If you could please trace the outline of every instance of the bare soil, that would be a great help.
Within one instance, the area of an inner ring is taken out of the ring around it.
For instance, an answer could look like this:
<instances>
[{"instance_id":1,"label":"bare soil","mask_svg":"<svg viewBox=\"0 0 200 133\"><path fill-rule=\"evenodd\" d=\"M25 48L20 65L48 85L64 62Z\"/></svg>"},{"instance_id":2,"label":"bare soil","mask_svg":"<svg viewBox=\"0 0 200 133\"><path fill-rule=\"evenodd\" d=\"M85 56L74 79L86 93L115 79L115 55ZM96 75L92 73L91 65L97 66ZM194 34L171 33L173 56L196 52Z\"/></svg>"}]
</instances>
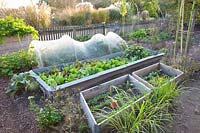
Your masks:
<instances>
[{"instance_id":1,"label":"bare soil","mask_svg":"<svg viewBox=\"0 0 200 133\"><path fill-rule=\"evenodd\" d=\"M0 99L1 97L0 104L0 133L39 133L40 131L35 120L34 114L28 110L28 101L27 96L22 96L15 98L10 97L5 94L5 90L4 90L8 85L9 80L6 78L0 78Z\"/></svg>"},{"instance_id":2,"label":"bare soil","mask_svg":"<svg viewBox=\"0 0 200 133\"><path fill-rule=\"evenodd\" d=\"M176 103L175 119L171 125L168 131L168 133L200 133L200 73L196 73L193 77L191 77L185 82L183 86L184 86L180 97L178 99Z\"/></svg>"}]
</instances>

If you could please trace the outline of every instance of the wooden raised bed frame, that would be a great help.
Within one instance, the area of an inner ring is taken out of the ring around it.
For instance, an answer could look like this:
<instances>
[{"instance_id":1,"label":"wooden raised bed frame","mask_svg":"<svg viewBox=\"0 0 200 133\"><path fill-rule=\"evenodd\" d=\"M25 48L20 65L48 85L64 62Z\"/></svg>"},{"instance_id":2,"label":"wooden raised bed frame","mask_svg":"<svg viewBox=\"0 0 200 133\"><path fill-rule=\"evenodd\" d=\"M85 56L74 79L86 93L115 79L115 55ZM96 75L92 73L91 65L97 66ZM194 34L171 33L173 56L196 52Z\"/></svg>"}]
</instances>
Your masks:
<instances>
[{"instance_id":1,"label":"wooden raised bed frame","mask_svg":"<svg viewBox=\"0 0 200 133\"><path fill-rule=\"evenodd\" d=\"M143 96L142 96L133 103L133 104L140 101L146 97L149 94L150 90L150 89L141 83L139 82L134 78L130 75L129 76L128 74L123 76L112 80L101 84L97 86L91 88L80 92L80 101L83 109L85 113L88 120L89 125L92 130L93 133L99 133L103 127L105 122L109 119L106 119L99 123L97 123L86 101L87 100L91 98L93 98L99 95L108 91L109 91L111 85L112 86L118 86L124 83L128 80L141 92ZM122 111L123 111L130 107L130 105L121 110ZM118 112L114 115L116 115L121 112Z\"/></svg>"},{"instance_id":2,"label":"wooden raised bed frame","mask_svg":"<svg viewBox=\"0 0 200 133\"><path fill-rule=\"evenodd\" d=\"M161 71L169 76L174 76L174 78L170 79L170 82L181 82L179 81L183 80L183 72L179 70L166 65L162 63L158 63L154 64L150 66L144 68L136 71L132 73L133 74L131 75L139 81L146 85L146 86L150 88L154 88L154 86L152 85L142 78L142 77L146 76L151 72L157 69L161 69Z\"/></svg>"},{"instance_id":3,"label":"wooden raised bed frame","mask_svg":"<svg viewBox=\"0 0 200 133\"><path fill-rule=\"evenodd\" d=\"M54 88L51 87L40 78L39 74L44 71L49 70L55 66L46 67L33 70L30 71L31 76L36 79L36 80L40 85L42 90L46 96L50 96L50 97L54 95L56 91L61 91L64 93L68 93L64 91L71 89L77 93L84 89L92 87L99 84L107 81L121 76L126 74L130 74L134 71L138 70L145 67L156 63L159 62L164 54L162 53L154 55L135 61L118 67L117 67L103 71L93 75L76 80L75 80L71 82L60 85ZM99 58L96 58L102 60L106 59L110 59L122 55L122 52L118 52L120 53L116 53ZM62 68L65 64L61 65L57 65ZM71 64L73 63L69 63L67 64Z\"/></svg>"}]
</instances>

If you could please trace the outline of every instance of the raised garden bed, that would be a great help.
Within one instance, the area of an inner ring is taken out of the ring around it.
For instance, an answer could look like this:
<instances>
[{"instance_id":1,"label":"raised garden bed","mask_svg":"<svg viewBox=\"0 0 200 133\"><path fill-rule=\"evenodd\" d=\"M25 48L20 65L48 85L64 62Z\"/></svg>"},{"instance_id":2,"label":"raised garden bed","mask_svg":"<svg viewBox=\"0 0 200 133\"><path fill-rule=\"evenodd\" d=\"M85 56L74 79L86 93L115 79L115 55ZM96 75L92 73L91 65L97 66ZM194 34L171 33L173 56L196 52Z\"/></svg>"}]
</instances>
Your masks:
<instances>
[{"instance_id":1,"label":"raised garden bed","mask_svg":"<svg viewBox=\"0 0 200 133\"><path fill-rule=\"evenodd\" d=\"M165 84L165 83L170 81L171 82L177 82L181 81L183 76L183 72L177 69L175 69L171 67L161 63L157 63L155 64L154 64L145 68L139 70L132 73L132 76L135 78L139 81L146 85L146 86L150 88L157 87L157 86Z\"/></svg>"},{"instance_id":2,"label":"raised garden bed","mask_svg":"<svg viewBox=\"0 0 200 133\"><path fill-rule=\"evenodd\" d=\"M80 79L73 80L63 84L58 85L53 87L47 84L41 77L41 73L46 72L48 72L54 68L54 66L41 68L39 69L31 70L30 72L33 77L38 81L43 91L46 95L51 96L53 95L55 91L64 91L69 89L73 89L73 91L78 92L81 90L94 86L100 83L102 83L111 79L116 78L125 74L128 74L133 72L134 71L153 64L159 62L164 54L161 53L159 54L154 51L154 55L152 51L151 50L152 55L135 61L128 61L127 64L114 66L115 67L111 67L111 69L106 69L108 70L98 72L91 75L81 77ZM105 56L100 58L94 59L92 60L100 60L111 59L115 57L121 56L123 55L122 51L117 53ZM65 65L66 67L66 64L56 66L60 69L64 68ZM72 63L68 63L68 65L74 64ZM82 63L85 62L87 61L82 61Z\"/></svg>"},{"instance_id":3,"label":"raised garden bed","mask_svg":"<svg viewBox=\"0 0 200 133\"><path fill-rule=\"evenodd\" d=\"M15 52L19 50L29 46L30 42L32 41L32 37L29 35L27 35L20 39L17 37L12 36L14 37L6 37L4 38L4 42L1 44L0 42L0 55L6 54L9 53Z\"/></svg>"},{"instance_id":4,"label":"raised garden bed","mask_svg":"<svg viewBox=\"0 0 200 133\"><path fill-rule=\"evenodd\" d=\"M122 110L123 110L127 109L130 105L130 103L134 103L139 101L143 99L150 91L150 89L141 83L139 82L130 75L129 76L128 74L123 76L104 83L86 90L80 92L80 99L82 107L85 113L88 120L89 125L92 130L92 132L96 133L100 132L101 129L104 128L105 124L108 120L108 117L103 116L108 114L109 118L114 116L118 114Z\"/></svg>"},{"instance_id":5,"label":"raised garden bed","mask_svg":"<svg viewBox=\"0 0 200 133\"><path fill-rule=\"evenodd\" d=\"M101 62L105 62L105 60L110 60L115 62L111 64L115 65L107 68L109 69L103 69L103 70L98 68L98 71L95 70L95 72L88 75L79 75L80 77L79 78L75 77L74 76L72 80L68 75L63 83L62 78L60 84L55 84L49 80L50 84L44 81L45 80L45 76L41 75L45 73L48 75L49 72L55 68L55 66L41 68L30 71L31 75L38 81L42 88L43 92L49 96L53 95L55 91L64 91L70 89L77 90L77 92L86 88L88 88L104 82L114 78L116 78L125 74L128 74L133 72L134 71L153 64L159 62L164 54L151 51L152 55L141 59L137 60L133 58L130 60L125 59L122 57L120 57L124 54L121 52L115 53L110 55L104 56L100 58L92 59L93 61L96 60L100 60ZM59 65L56 67L61 70L65 68L66 64L61 64L63 65ZM87 61L82 61L78 63L83 66L84 62L89 62ZM74 64L75 63L69 63L66 65L70 66ZM119 59L118 61L112 59L115 58ZM60 71L59 71L55 73L57 73L58 76L60 73ZM80 68L75 70L76 71L80 71ZM47 77L46 81L50 79L48 78ZM99 63L94 63L95 65ZM121 63L121 62L125 62L126 63ZM70 71L72 71L71 69L70 67ZM121 59L119 58L123 58L124 59Z\"/></svg>"}]
</instances>

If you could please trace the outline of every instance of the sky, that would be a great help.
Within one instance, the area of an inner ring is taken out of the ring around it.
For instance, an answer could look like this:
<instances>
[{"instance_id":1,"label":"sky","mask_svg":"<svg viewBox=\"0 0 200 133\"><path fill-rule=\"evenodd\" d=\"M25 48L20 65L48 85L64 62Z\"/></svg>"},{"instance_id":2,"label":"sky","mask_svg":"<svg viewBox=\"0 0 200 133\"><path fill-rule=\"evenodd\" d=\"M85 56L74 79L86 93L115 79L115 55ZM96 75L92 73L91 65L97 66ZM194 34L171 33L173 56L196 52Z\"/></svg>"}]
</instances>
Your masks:
<instances>
[{"instance_id":1,"label":"sky","mask_svg":"<svg viewBox=\"0 0 200 133\"><path fill-rule=\"evenodd\" d=\"M18 8L20 6L25 6L33 4L35 4L40 0L0 0L0 6L6 8Z\"/></svg>"}]
</instances>

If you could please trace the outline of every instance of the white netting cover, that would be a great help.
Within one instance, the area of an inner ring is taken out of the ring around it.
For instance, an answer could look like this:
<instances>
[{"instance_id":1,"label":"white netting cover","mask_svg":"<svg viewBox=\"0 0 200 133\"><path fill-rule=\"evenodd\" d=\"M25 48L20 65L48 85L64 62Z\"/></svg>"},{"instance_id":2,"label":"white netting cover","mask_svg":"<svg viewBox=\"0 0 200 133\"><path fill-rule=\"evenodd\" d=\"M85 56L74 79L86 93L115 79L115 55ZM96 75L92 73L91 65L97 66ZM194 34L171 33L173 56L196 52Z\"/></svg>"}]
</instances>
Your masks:
<instances>
[{"instance_id":1,"label":"white netting cover","mask_svg":"<svg viewBox=\"0 0 200 133\"><path fill-rule=\"evenodd\" d=\"M94 35L90 40L84 42L80 42L73 39L67 35L65 35L61 38L57 40L47 41L37 41L35 40L31 42L30 47L36 55L39 65L39 67L41 67L60 64L65 63L73 62L77 60L81 60L95 58L104 56L113 53L117 52L122 51L121 44L126 42L121 38L121 37L116 34L112 32L109 32L106 36L99 34Z\"/></svg>"}]
</instances>

